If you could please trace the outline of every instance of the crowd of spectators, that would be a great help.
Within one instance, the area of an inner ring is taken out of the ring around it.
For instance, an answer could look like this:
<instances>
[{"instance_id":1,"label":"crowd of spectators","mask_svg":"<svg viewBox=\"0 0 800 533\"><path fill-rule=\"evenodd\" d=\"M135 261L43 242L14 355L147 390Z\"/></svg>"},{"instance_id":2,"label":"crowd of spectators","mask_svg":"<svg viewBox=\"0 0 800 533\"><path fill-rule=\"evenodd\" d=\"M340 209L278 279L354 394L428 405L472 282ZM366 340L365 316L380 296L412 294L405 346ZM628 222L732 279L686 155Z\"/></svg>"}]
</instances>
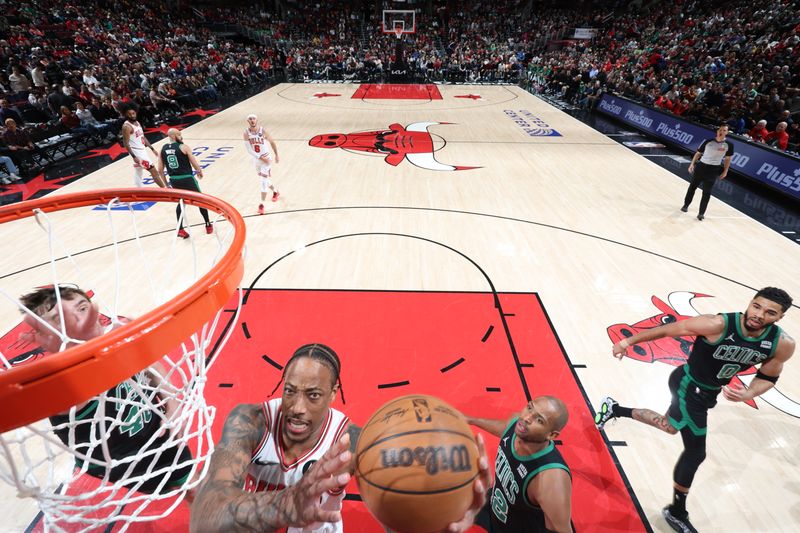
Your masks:
<instances>
[{"instance_id":1,"label":"crowd of spectators","mask_svg":"<svg viewBox=\"0 0 800 533\"><path fill-rule=\"evenodd\" d=\"M765 142L780 150L798 151L800 128L797 121L800 104L800 16L793 2L782 0L768 0L756 3L739 0L716 4L712 2L661 3L657 12L650 14L618 14L593 41L572 41L561 49L539 53L529 64L528 75L538 90L556 92L582 107L591 107L602 93L608 91L660 108L665 111L709 125L727 123L731 132L750 137L756 142Z\"/></svg>"},{"instance_id":2,"label":"crowd of spectators","mask_svg":"<svg viewBox=\"0 0 800 533\"><path fill-rule=\"evenodd\" d=\"M168 8L168 4L147 0L86 0L81 5L54 0L38 0L6 4L4 38L0 42L0 168L8 157L12 165L32 166L37 148L11 142L43 137L36 125L44 124L49 134L55 131L104 141L117 135L122 121L119 110L134 103L146 125L278 77L292 81L323 80L386 81L399 71L406 81L429 82L518 83L533 91L549 91L589 109L604 92L613 92L707 124L727 122L733 132L785 149L797 149L800 133L797 117L800 107L800 20L791 0L717 2L694 0L660 2L650 13L620 9L627 3L614 0L569 4L510 0L503 2L480 0L471 3L433 2L433 13L417 15L415 35L404 35L402 41L381 32L381 16L372 0L341 0L335 3L290 2L277 13L262 7ZM226 24L235 26L257 41L219 37L210 30ZM579 27L596 28L594 39L573 40L572 31Z\"/></svg>"},{"instance_id":3,"label":"crowd of spectators","mask_svg":"<svg viewBox=\"0 0 800 533\"><path fill-rule=\"evenodd\" d=\"M695 0L656 3L649 12L625 10L626 2L588 2L583 5L556 3L549 5L521 0L501 2L480 0L470 3L434 2L434 13L417 17L416 35L404 35L401 52L393 35L381 34L381 20L373 2L343 0L335 4L299 3L280 16L263 11L249 17L231 8L223 19L239 22L267 37L278 52L269 59L284 70L290 81L329 80L387 81L399 70L405 80L418 82L519 83L532 90L555 92L583 107L591 108L603 92L613 92L708 125L727 122L732 132L749 137L758 121L767 121L764 134L753 138L783 150L798 150L800 127L795 117L800 110L800 18L793 2L786 0L716 2ZM596 37L588 40L571 39L573 30L579 27L596 28Z\"/></svg>"},{"instance_id":4,"label":"crowd of spectators","mask_svg":"<svg viewBox=\"0 0 800 533\"><path fill-rule=\"evenodd\" d=\"M37 170L37 166L47 163L47 152L42 150L25 151L13 144L7 123L12 120L19 131L36 141L57 135L88 138L100 144L117 135L122 123L120 111L128 105L138 106L141 122L151 127L155 122L217 100L220 96L260 86L272 74L263 68L264 47L217 39L212 32L197 24L192 12L172 11L161 2L86 0L80 4L65 3L59 0L35 0L31 2L6 4L5 17L8 26L0 43L0 122L0 156L10 158L14 166Z\"/></svg>"}]
</instances>

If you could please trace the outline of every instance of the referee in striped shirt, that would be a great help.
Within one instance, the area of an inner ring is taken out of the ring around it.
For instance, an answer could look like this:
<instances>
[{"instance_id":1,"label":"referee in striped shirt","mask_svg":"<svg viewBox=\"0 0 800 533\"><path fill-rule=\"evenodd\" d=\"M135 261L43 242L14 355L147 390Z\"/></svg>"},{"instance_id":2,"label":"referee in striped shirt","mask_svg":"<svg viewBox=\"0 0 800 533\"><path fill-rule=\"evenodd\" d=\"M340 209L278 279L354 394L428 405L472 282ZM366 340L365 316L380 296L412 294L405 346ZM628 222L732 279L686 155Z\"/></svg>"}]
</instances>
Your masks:
<instances>
[{"instance_id":1,"label":"referee in striped shirt","mask_svg":"<svg viewBox=\"0 0 800 533\"><path fill-rule=\"evenodd\" d=\"M703 191L697 220L703 221L712 190L717 178L721 180L726 178L734 150L732 143L725 140L729 130L727 124L722 124L717 129L715 138L705 140L697 149L688 168L689 173L693 175L682 206L681 211L686 212L693 199L696 189L702 184Z\"/></svg>"}]
</instances>

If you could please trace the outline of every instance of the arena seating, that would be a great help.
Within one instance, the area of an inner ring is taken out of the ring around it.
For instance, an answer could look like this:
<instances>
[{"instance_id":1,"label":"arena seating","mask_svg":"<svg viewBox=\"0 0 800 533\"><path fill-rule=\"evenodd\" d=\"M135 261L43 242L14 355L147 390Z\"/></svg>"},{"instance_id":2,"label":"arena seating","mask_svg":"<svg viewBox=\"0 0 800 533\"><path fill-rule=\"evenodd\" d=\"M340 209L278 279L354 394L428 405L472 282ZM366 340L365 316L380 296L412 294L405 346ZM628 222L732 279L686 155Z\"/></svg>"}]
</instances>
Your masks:
<instances>
[{"instance_id":1,"label":"arena seating","mask_svg":"<svg viewBox=\"0 0 800 533\"><path fill-rule=\"evenodd\" d=\"M789 150L798 151L800 131L796 118L800 108L800 22L791 2L777 0L755 3L739 0L731 2L651 1L648 10L630 11L626 2L608 1L565 3L513 0L502 2L476 1L453 9L453 2L433 2L433 12L419 14L416 34L404 37L402 54L412 82L517 83L531 91L550 93L589 110L602 92L613 92L703 123L728 122L734 132L745 134L760 120L766 120L769 132L785 121ZM99 136L71 133L58 124L60 106L82 101L98 121L119 130L119 110L130 102L139 106L141 120L151 126L181 112L225 98L243 97L246 91L277 81L381 81L387 79L390 65L398 60L395 36L380 34L380 18L374 3L349 0L333 3L286 2L282 14L245 6L169 9L161 2L89 0L73 5L53 0L42 0L35 3L6 5L7 37L0 41L0 89L44 154L36 164L43 164L106 141ZM595 28L594 39L573 39L574 28Z\"/></svg>"}]
</instances>

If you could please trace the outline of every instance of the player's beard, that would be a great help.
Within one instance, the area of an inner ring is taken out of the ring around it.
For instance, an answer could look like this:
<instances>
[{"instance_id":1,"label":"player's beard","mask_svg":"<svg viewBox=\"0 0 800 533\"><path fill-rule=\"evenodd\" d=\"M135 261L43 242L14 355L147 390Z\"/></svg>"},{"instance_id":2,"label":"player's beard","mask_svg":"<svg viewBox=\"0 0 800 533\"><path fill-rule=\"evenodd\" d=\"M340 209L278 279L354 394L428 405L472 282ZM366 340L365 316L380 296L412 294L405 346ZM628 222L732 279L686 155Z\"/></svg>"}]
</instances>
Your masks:
<instances>
[{"instance_id":1,"label":"player's beard","mask_svg":"<svg viewBox=\"0 0 800 533\"><path fill-rule=\"evenodd\" d=\"M751 337L768 327L771 323L764 321L754 329L750 327L749 322L751 318L747 310L744 314L744 329Z\"/></svg>"}]
</instances>

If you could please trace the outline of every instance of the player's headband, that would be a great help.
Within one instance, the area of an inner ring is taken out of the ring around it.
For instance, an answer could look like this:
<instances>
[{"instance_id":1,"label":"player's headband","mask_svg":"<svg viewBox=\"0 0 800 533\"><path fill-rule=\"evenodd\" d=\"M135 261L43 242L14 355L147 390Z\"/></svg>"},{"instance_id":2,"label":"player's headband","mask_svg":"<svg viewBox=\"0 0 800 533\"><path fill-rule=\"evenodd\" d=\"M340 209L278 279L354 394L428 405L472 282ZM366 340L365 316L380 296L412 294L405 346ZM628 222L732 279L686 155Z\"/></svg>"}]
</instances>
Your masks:
<instances>
[{"instance_id":1,"label":"player's headband","mask_svg":"<svg viewBox=\"0 0 800 533\"><path fill-rule=\"evenodd\" d=\"M246 120L253 119L257 119L257 116L254 114L249 114L246 118L248 119Z\"/></svg>"}]
</instances>

